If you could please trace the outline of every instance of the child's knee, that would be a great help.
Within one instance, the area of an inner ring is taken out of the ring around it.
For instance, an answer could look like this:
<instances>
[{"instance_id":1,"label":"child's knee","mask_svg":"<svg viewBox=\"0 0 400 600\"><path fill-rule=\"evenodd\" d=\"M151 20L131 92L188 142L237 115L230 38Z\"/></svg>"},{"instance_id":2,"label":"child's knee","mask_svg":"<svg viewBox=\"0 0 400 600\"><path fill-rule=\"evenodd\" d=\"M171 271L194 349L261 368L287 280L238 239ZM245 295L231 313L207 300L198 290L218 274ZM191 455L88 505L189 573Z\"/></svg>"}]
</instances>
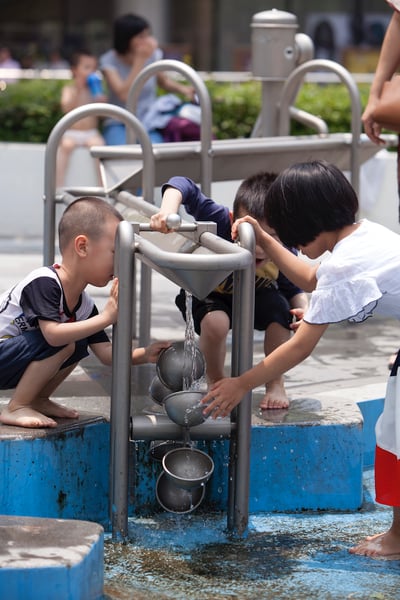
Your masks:
<instances>
[{"instance_id":1,"label":"child's knee","mask_svg":"<svg viewBox=\"0 0 400 600\"><path fill-rule=\"evenodd\" d=\"M215 341L225 340L229 332L230 326L229 317L221 312L217 317L216 313L209 313L202 319L201 324L201 337L204 338Z\"/></svg>"},{"instance_id":2,"label":"child's knee","mask_svg":"<svg viewBox=\"0 0 400 600\"><path fill-rule=\"evenodd\" d=\"M75 346L75 342L71 342L62 348L59 354L62 358L64 361L71 357L74 354L76 345Z\"/></svg>"}]
</instances>

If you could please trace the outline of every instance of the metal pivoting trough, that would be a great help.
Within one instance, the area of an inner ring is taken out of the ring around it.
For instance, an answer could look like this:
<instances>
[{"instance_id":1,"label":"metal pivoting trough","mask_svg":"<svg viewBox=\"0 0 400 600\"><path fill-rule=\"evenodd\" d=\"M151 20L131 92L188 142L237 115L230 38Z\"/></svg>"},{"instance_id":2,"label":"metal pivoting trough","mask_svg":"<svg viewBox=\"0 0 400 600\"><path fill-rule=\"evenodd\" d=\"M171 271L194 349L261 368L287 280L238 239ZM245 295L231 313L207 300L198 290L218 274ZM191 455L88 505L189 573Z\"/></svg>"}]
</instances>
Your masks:
<instances>
[{"instance_id":1,"label":"metal pivoting trough","mask_svg":"<svg viewBox=\"0 0 400 600\"><path fill-rule=\"evenodd\" d=\"M201 297L205 296L230 273L234 273L232 342L232 376L238 375L252 366L253 344L254 282L254 233L250 224L244 222L239 228L240 246L221 239L211 232L215 224L182 224L177 233L166 235L151 231L148 224L122 222L118 228L116 240L115 272L119 279L119 308L118 321L114 327L111 406L110 497L110 515L113 539L126 539L128 535L128 502L129 440L143 440L178 439L182 437L182 428L174 423L165 415L134 415L131 420L131 367L133 286L137 258L189 292ZM191 439L211 439L230 438L230 455L228 493L228 528L242 534L246 530L248 521L249 477L249 457L251 422L251 391L232 413L231 419L210 419L191 429ZM155 207L147 206L147 212L153 212ZM162 239L163 247L158 244Z\"/></svg>"}]
</instances>

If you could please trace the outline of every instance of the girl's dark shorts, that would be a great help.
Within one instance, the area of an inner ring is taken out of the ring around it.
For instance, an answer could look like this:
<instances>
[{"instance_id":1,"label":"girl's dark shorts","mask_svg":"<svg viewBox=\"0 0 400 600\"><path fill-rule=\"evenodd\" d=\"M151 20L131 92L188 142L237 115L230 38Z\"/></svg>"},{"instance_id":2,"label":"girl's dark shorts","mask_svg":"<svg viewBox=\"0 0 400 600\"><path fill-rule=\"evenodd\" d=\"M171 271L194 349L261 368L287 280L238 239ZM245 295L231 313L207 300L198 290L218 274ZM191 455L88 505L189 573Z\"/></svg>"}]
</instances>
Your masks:
<instances>
[{"instance_id":1,"label":"girl's dark shorts","mask_svg":"<svg viewBox=\"0 0 400 600\"><path fill-rule=\"evenodd\" d=\"M19 382L26 369L31 362L43 360L58 353L65 346L57 347L50 346L44 338L40 330L31 330L15 337L9 338L0 343L0 389L8 389L15 388ZM85 339L75 343L75 351L63 364L60 370L78 362L88 355L88 341Z\"/></svg>"},{"instance_id":2,"label":"girl's dark shorts","mask_svg":"<svg viewBox=\"0 0 400 600\"><path fill-rule=\"evenodd\" d=\"M292 321L292 317L289 304L285 297L273 286L270 286L256 290L255 295L254 326L256 330L264 331L273 323L277 323L289 330ZM202 320L207 313L215 311L223 311L228 315L231 329L232 325L232 306L233 296L230 294L222 294L218 292L211 292L205 299L201 300L194 297L192 299L192 312L196 334L200 334ZM186 298L185 291L181 289L175 300L177 306L180 310L185 320L186 318Z\"/></svg>"}]
</instances>

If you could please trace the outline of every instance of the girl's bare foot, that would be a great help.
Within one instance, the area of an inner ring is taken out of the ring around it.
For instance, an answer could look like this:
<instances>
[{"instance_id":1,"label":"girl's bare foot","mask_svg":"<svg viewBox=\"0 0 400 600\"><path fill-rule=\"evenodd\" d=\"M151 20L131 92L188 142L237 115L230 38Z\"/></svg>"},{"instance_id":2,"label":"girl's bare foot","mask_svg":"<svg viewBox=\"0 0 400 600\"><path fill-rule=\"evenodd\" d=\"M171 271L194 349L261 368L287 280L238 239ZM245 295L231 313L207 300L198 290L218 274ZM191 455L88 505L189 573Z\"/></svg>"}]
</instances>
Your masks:
<instances>
[{"instance_id":1,"label":"girl's bare foot","mask_svg":"<svg viewBox=\"0 0 400 600\"><path fill-rule=\"evenodd\" d=\"M398 560L400 557L400 538L390 528L387 532L368 537L362 541L357 545L349 550L350 553L375 558L384 558L387 560Z\"/></svg>"},{"instance_id":2,"label":"girl's bare foot","mask_svg":"<svg viewBox=\"0 0 400 600\"><path fill-rule=\"evenodd\" d=\"M289 402L284 386L283 382L280 378L279 380L270 381L266 387L266 393L264 397L261 401L259 406L261 410L272 409L287 409L289 406Z\"/></svg>"},{"instance_id":3,"label":"girl's bare foot","mask_svg":"<svg viewBox=\"0 0 400 600\"><path fill-rule=\"evenodd\" d=\"M21 407L11 411L8 407L5 407L0 415L0 423L14 426L30 428L41 428L56 427L57 425L56 421L37 411L29 407Z\"/></svg>"}]
</instances>

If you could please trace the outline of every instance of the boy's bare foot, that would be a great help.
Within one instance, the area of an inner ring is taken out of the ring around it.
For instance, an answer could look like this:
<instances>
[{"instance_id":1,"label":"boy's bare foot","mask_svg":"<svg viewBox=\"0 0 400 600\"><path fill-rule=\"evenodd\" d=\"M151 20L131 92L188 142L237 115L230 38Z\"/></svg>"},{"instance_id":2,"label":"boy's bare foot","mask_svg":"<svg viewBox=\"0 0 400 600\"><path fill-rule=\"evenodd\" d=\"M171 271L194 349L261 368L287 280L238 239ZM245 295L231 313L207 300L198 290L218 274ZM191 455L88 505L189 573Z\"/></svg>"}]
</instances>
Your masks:
<instances>
[{"instance_id":1,"label":"boy's bare foot","mask_svg":"<svg viewBox=\"0 0 400 600\"><path fill-rule=\"evenodd\" d=\"M390 528L387 532L367 537L357 545L349 549L349 553L375 558L384 558L387 560L398 560L400 557L400 539Z\"/></svg>"},{"instance_id":2,"label":"boy's bare foot","mask_svg":"<svg viewBox=\"0 0 400 600\"><path fill-rule=\"evenodd\" d=\"M0 423L19 427L34 428L41 428L56 427L57 425L56 421L37 411L29 407L22 407L12 411L7 407L5 407L0 415Z\"/></svg>"},{"instance_id":3,"label":"boy's bare foot","mask_svg":"<svg viewBox=\"0 0 400 600\"><path fill-rule=\"evenodd\" d=\"M261 410L272 409L287 409L289 406L289 402L284 386L283 381L281 379L269 382L266 388L266 393L264 397L261 401L259 406Z\"/></svg>"},{"instance_id":4,"label":"boy's bare foot","mask_svg":"<svg viewBox=\"0 0 400 600\"><path fill-rule=\"evenodd\" d=\"M48 398L37 398L34 403L34 407L35 409L48 417L65 418L79 418L79 412L74 409L68 408L53 401Z\"/></svg>"},{"instance_id":5,"label":"boy's bare foot","mask_svg":"<svg viewBox=\"0 0 400 600\"><path fill-rule=\"evenodd\" d=\"M76 410L68 408L54 402L48 398L38 398L32 407L24 406L14 409L8 407L4 408L0 416L0 423L8 425L31 428L38 428L57 427L57 422L50 417L63 418L78 418L80 414Z\"/></svg>"}]
</instances>

